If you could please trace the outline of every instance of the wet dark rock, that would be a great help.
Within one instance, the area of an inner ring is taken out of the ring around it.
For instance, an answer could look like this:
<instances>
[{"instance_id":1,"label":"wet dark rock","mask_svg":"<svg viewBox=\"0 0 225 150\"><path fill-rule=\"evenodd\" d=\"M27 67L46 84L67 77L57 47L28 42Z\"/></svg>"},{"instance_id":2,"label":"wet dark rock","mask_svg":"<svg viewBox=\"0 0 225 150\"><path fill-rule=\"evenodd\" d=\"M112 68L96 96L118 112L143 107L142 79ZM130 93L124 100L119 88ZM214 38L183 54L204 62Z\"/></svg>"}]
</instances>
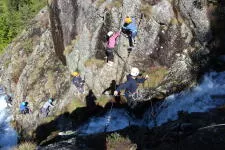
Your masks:
<instances>
[{"instance_id":1,"label":"wet dark rock","mask_svg":"<svg viewBox=\"0 0 225 150\"><path fill-rule=\"evenodd\" d=\"M171 149L180 149L184 150L195 149L204 149L208 150L215 149L222 150L225 148L224 143L225 134L224 121L225 109L219 109L206 113L193 113L189 114L185 113L180 113L179 119L175 121L168 122L159 127L152 128L152 129L141 127L132 126L122 130L117 131L122 137L126 137L130 139L133 143L137 144L137 149L152 149L156 150ZM82 149L86 148L93 149L104 149L104 147L100 147L106 144L106 137L112 133L108 133L106 134L98 134L87 136L78 135L72 138L58 142L44 146L41 149L60 148L71 149L70 145L72 142L73 147L78 147Z\"/></svg>"}]
</instances>

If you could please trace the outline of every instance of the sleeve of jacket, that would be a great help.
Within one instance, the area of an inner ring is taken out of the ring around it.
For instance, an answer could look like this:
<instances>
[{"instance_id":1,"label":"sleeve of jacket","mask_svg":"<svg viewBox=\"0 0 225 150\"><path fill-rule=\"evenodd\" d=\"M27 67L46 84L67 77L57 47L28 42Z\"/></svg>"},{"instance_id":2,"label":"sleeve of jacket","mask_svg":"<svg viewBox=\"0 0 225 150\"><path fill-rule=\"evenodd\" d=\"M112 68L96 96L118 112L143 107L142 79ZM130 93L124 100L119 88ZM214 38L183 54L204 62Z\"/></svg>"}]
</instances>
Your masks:
<instances>
[{"instance_id":1,"label":"sleeve of jacket","mask_svg":"<svg viewBox=\"0 0 225 150\"><path fill-rule=\"evenodd\" d=\"M144 78L137 78L136 81L138 83L144 83L146 79Z\"/></svg>"},{"instance_id":2,"label":"sleeve of jacket","mask_svg":"<svg viewBox=\"0 0 225 150\"><path fill-rule=\"evenodd\" d=\"M122 29L128 29L127 26L123 26Z\"/></svg>"},{"instance_id":3,"label":"sleeve of jacket","mask_svg":"<svg viewBox=\"0 0 225 150\"><path fill-rule=\"evenodd\" d=\"M129 86L129 82L125 82L125 83L120 84L118 88L117 87L116 91L124 90L128 88Z\"/></svg>"},{"instance_id":4,"label":"sleeve of jacket","mask_svg":"<svg viewBox=\"0 0 225 150\"><path fill-rule=\"evenodd\" d=\"M114 34L113 37L115 40L119 35L120 37L120 32L118 32Z\"/></svg>"}]
</instances>

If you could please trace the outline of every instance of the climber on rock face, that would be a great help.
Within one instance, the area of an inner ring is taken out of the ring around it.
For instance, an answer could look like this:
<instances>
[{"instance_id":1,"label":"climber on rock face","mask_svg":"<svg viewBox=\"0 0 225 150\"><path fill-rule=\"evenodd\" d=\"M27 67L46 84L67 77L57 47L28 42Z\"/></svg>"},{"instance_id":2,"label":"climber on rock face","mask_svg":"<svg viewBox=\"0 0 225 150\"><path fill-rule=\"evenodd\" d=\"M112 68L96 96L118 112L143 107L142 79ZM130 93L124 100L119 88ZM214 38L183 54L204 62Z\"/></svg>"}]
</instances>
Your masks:
<instances>
[{"instance_id":1,"label":"climber on rock face","mask_svg":"<svg viewBox=\"0 0 225 150\"><path fill-rule=\"evenodd\" d=\"M50 111L50 108L54 107L53 102L53 98L51 98L46 102L45 103L41 109L41 113L42 113L44 117L47 117Z\"/></svg>"},{"instance_id":2,"label":"climber on rock face","mask_svg":"<svg viewBox=\"0 0 225 150\"><path fill-rule=\"evenodd\" d=\"M84 92L84 85L85 81L83 80L78 72L74 72L71 74L73 77L72 81L73 83L76 87L79 92L79 93L84 94L85 90Z\"/></svg>"},{"instance_id":3,"label":"climber on rock face","mask_svg":"<svg viewBox=\"0 0 225 150\"><path fill-rule=\"evenodd\" d=\"M23 101L20 105L20 113L25 114L29 114L30 112L30 110L28 106L28 102Z\"/></svg>"},{"instance_id":4,"label":"climber on rock face","mask_svg":"<svg viewBox=\"0 0 225 150\"><path fill-rule=\"evenodd\" d=\"M138 83L144 83L146 79L150 78L148 76L147 74L146 77L142 78L144 77L140 78L137 78L139 74L139 69L134 67L134 68L131 69L131 73L127 76L127 81L124 83L123 83L120 85L119 86L114 92L114 95L117 96L119 91L124 90L125 90L125 96L127 100L130 100L132 95L133 94L135 93L138 87Z\"/></svg>"},{"instance_id":5,"label":"climber on rock face","mask_svg":"<svg viewBox=\"0 0 225 150\"><path fill-rule=\"evenodd\" d=\"M11 96L8 94L6 94L4 98L6 102L8 107L11 107L12 105L12 96Z\"/></svg>"},{"instance_id":6,"label":"climber on rock face","mask_svg":"<svg viewBox=\"0 0 225 150\"><path fill-rule=\"evenodd\" d=\"M107 63L110 67L111 65L112 67L114 58L113 53L113 51L115 47L116 43L117 36L118 38L120 35L120 31L115 33L114 33L111 31L110 30L107 34L107 45L106 49Z\"/></svg>"},{"instance_id":7,"label":"climber on rock face","mask_svg":"<svg viewBox=\"0 0 225 150\"><path fill-rule=\"evenodd\" d=\"M129 46L132 47L134 46L135 42L135 38L137 35L137 27L135 21L135 19L127 16L124 21L124 24L122 28L122 32L128 36L129 42Z\"/></svg>"}]
</instances>

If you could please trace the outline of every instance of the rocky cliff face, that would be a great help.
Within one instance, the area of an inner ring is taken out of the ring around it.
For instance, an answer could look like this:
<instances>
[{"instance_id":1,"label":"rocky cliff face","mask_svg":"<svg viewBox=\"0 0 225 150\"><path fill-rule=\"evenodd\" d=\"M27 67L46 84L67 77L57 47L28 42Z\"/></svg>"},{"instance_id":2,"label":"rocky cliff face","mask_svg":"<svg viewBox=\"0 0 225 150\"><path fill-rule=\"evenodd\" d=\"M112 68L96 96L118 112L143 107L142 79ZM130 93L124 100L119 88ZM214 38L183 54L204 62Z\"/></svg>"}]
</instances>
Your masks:
<instances>
[{"instance_id":1,"label":"rocky cliff face","mask_svg":"<svg viewBox=\"0 0 225 150\"><path fill-rule=\"evenodd\" d=\"M5 54L1 56L1 83L6 86L8 91L14 94L13 108L15 119L19 125L16 126L22 125L21 132L26 128L26 131L36 128L40 122L37 122L39 110L45 100L49 97L55 97L57 101L57 105L55 111L61 110L67 103L75 97L75 90L70 81L70 73L77 70L85 77L87 89L92 89L97 96L110 85L111 79L121 83L125 76L129 71L131 67L137 67L147 74L151 74L150 69L156 67L166 67L168 72L161 84L150 91L146 88L147 96L146 100L160 97L162 98L171 93L179 91L195 83L198 76L202 68L207 65L210 51L219 44L213 38L212 29L209 22L216 18L210 16L214 10L214 2L202 3L195 0L132 0L94 0L90 1L86 0L56 0L54 1L48 1L49 9L43 9L21 35L17 37L7 49ZM113 67L108 67L105 63L105 36L109 30L117 31L122 27L124 16L131 16L135 17L138 28L137 44L129 56L127 51L128 45L128 39L122 35L118 40L118 47L115 53L115 62ZM33 111L32 115L23 116L18 114L18 105L23 100L28 100Z\"/></svg>"},{"instance_id":2,"label":"rocky cliff face","mask_svg":"<svg viewBox=\"0 0 225 150\"><path fill-rule=\"evenodd\" d=\"M66 64L71 72L77 70L86 78L86 82L89 89L93 89L95 93L99 94L110 84L111 80L115 80L119 82L123 81L125 74L129 73L130 67L137 67L148 74L151 67L167 67L168 73L162 85L154 92L154 96L149 95L148 101L152 97L167 95L173 92L179 91L191 84L195 81L202 67L207 64L207 55L210 51L206 46L207 42L211 40L212 37L209 14L207 4L201 3L201 8L193 1L186 2L181 0L173 1L164 0L158 1L150 1L138 0L132 1L128 0L102 1L94 1L86 2L77 0L75 1L67 1L59 0L50 3L50 19L52 23L52 28L53 40L55 44L57 56ZM109 30L118 31L122 25L124 16L132 16L136 18L136 22L138 26L138 32L137 43L134 49L128 57L128 43L127 37L121 36L118 41L118 47L115 53L115 63L113 67L109 67L104 64L105 50L104 46L105 36ZM66 61L62 58L65 57Z\"/></svg>"}]
</instances>

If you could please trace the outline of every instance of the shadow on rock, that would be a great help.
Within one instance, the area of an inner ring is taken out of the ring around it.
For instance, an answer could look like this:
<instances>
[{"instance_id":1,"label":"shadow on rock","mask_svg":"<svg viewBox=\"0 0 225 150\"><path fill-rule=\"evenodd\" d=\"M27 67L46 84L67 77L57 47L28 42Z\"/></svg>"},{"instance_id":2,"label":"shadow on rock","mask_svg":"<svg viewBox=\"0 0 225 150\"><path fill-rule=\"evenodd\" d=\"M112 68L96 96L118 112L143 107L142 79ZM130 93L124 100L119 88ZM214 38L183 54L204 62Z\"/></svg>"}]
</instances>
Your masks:
<instances>
[{"instance_id":1,"label":"shadow on rock","mask_svg":"<svg viewBox=\"0 0 225 150\"><path fill-rule=\"evenodd\" d=\"M114 108L126 108L127 106L125 103L121 104L116 102L112 100L109 100L109 101L104 107L97 105L95 101L98 100L91 89L88 94L85 98L86 102L86 107L79 107L70 113L69 112L65 112L62 114L58 116L51 121L47 123L41 124L43 125L38 126L35 132L35 136L37 143L38 144L42 146L59 141L71 138L72 137L76 134L76 129L83 125L84 123L88 121L91 117L104 115L107 111L113 107ZM58 134L62 133L66 135L61 136ZM72 131L70 133L66 132L68 131Z\"/></svg>"}]
</instances>

